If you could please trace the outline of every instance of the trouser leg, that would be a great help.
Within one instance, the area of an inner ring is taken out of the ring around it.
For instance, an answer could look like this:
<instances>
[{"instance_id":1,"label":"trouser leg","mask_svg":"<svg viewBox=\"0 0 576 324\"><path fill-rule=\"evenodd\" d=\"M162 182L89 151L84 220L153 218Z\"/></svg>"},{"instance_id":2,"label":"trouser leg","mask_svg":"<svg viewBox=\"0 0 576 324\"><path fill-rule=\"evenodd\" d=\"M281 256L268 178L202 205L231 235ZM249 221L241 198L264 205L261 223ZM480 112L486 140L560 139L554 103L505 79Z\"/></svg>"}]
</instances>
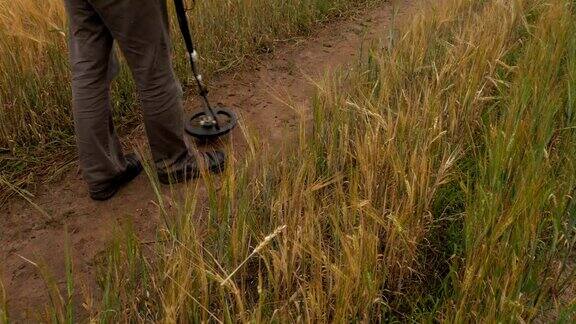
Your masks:
<instances>
[{"instance_id":1,"label":"trouser leg","mask_svg":"<svg viewBox=\"0 0 576 324\"><path fill-rule=\"evenodd\" d=\"M112 50L113 44L113 37L90 3L85 0L65 0L66 6L69 15L70 35L70 58L72 73L73 110L80 165L84 177L90 188L97 188L103 185L125 170L126 164L112 120L109 90L111 82L117 72L118 67Z\"/></svg>"},{"instance_id":2,"label":"trouser leg","mask_svg":"<svg viewBox=\"0 0 576 324\"><path fill-rule=\"evenodd\" d=\"M140 96L144 114L145 125L153 157L158 168L162 170L180 167L188 157L188 150L184 140L184 132L182 100L182 91L173 71L170 54L170 44L166 20L165 1L161 0L89 0L92 4L119 45L132 71Z\"/></svg>"}]
</instances>

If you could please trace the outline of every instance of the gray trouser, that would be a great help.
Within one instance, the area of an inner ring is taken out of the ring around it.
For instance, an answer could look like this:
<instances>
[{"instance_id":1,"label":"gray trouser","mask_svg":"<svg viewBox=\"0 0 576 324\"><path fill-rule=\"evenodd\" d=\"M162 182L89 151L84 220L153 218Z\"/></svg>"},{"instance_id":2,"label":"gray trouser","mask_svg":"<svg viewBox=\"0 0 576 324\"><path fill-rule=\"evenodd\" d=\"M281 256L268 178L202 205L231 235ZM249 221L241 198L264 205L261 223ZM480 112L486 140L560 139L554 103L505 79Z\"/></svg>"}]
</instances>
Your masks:
<instances>
[{"instance_id":1,"label":"gray trouser","mask_svg":"<svg viewBox=\"0 0 576 324\"><path fill-rule=\"evenodd\" d=\"M70 26L70 55L72 74L73 110L80 164L84 178L90 187L95 189L106 184L126 169L126 162L112 121L109 89L111 81L117 73L118 67L113 51L114 40L118 43L132 72L140 96L146 131L156 167L160 169L172 169L183 163L189 154L183 138L184 134L182 100L182 91L173 71L170 59L170 47L165 0L65 0Z\"/></svg>"}]
</instances>

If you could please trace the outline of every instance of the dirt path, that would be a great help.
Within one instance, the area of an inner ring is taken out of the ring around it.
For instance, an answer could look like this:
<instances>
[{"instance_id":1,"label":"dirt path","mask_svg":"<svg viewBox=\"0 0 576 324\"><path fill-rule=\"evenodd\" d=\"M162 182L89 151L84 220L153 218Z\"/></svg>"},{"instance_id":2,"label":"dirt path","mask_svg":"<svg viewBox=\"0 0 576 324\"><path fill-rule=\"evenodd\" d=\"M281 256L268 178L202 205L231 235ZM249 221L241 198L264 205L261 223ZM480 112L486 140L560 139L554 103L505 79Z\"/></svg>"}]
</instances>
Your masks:
<instances>
[{"instance_id":1,"label":"dirt path","mask_svg":"<svg viewBox=\"0 0 576 324\"><path fill-rule=\"evenodd\" d=\"M0 220L0 271L7 293L11 318L23 322L31 319L33 313L47 301L45 285L36 268L23 258L44 264L49 268L60 283L64 282L64 226L68 227L74 260L74 270L78 286L94 287L95 258L104 251L119 221L130 220L139 236L144 239L153 237L158 223L158 212L154 204L155 196L146 176L141 176L119 193L118 197L108 202L97 203L90 200L80 177L76 172L71 172L62 183L53 186L34 201L44 213L32 207L26 201L15 201L10 203ZM295 112L281 101L288 101L300 107L309 107L309 99L314 93L314 86L309 80L321 77L326 72L351 61L365 40L386 39L393 9L390 4L386 3L378 7L359 13L352 18L327 25L311 37L279 48L272 54L253 64L255 68L219 77L211 95L214 101L224 102L239 112L246 124L253 129L257 129L261 137L272 143L279 143L298 126ZM239 130L235 130L230 139L237 152L241 152L244 144ZM411 1L403 1L399 12L405 12ZM187 106L195 106L194 98ZM136 135L136 141L141 142L143 138Z\"/></svg>"}]
</instances>

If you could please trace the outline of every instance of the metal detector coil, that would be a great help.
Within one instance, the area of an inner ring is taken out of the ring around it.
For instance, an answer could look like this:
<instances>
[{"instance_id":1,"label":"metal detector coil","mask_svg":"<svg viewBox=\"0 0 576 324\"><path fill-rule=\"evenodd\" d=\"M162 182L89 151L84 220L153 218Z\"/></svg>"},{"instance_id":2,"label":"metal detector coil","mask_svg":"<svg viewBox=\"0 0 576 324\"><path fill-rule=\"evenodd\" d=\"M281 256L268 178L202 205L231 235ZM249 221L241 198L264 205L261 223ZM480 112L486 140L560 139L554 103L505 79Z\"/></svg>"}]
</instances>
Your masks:
<instances>
[{"instance_id":1,"label":"metal detector coil","mask_svg":"<svg viewBox=\"0 0 576 324\"><path fill-rule=\"evenodd\" d=\"M208 98L208 90L203 81L202 75L200 74L197 66L198 60L198 54L195 49L191 34L184 4L184 0L174 0L179 24L189 57L191 69L198 87L200 96L204 99L204 110L202 111L193 113L185 127L186 131L191 135L200 140L213 140L228 133L237 125L238 119L236 114L229 109L223 107L213 108Z\"/></svg>"},{"instance_id":2,"label":"metal detector coil","mask_svg":"<svg viewBox=\"0 0 576 324\"><path fill-rule=\"evenodd\" d=\"M215 117L213 118L204 111L200 111L193 113L185 127L187 133L201 140L212 140L229 133L236 125L238 120L236 114L227 108L221 107L213 108L213 112Z\"/></svg>"}]
</instances>

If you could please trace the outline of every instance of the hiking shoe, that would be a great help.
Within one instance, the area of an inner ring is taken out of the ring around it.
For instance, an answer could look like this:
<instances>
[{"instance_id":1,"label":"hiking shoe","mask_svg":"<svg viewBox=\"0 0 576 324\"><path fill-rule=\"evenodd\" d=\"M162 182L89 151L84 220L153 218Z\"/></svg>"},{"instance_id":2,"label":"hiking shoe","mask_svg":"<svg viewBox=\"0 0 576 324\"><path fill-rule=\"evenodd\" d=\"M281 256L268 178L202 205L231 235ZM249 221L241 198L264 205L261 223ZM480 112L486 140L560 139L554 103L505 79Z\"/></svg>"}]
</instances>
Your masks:
<instances>
[{"instance_id":1,"label":"hiking shoe","mask_svg":"<svg viewBox=\"0 0 576 324\"><path fill-rule=\"evenodd\" d=\"M197 178L200 174L201 166L198 162L196 156L190 156L184 167L178 170L170 172L158 171L158 175L159 181L163 184L178 183ZM210 172L215 173L219 173L223 171L225 166L225 154L220 151L214 151L210 152L205 152L198 154L202 161L203 166Z\"/></svg>"},{"instance_id":2,"label":"hiking shoe","mask_svg":"<svg viewBox=\"0 0 576 324\"><path fill-rule=\"evenodd\" d=\"M125 171L118 175L107 184L96 189L89 189L90 196L93 200L100 201L104 201L109 199L113 197L118 191L122 187L130 182L135 178L142 172L143 168L141 163L136 154L131 153L125 156L127 166Z\"/></svg>"}]
</instances>

